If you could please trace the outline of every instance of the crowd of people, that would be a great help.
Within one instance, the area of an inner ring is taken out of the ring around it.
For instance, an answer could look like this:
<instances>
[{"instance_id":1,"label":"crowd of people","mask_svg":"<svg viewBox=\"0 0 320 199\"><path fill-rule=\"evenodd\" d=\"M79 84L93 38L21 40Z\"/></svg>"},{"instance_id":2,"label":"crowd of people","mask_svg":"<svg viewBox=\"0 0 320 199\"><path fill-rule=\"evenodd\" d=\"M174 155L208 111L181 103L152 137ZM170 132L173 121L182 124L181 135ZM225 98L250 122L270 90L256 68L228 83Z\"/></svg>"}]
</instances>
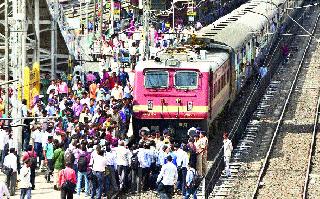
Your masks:
<instances>
[{"instance_id":1,"label":"crowd of people","mask_svg":"<svg viewBox=\"0 0 320 199\"><path fill-rule=\"evenodd\" d=\"M129 80L129 75L123 67L117 73L104 70L102 74L89 72L88 74L76 74L70 83L60 78L51 81L43 95L32 100L29 107L26 100L22 100L21 112L23 117L32 117L24 120L22 130L22 148L21 152L12 137L13 133L11 128L2 121L0 131L0 146L2 171L7 175L7 184L11 196L15 194L17 179L20 179L19 187L23 197L30 198L32 190L36 188L36 172L43 172L47 183L53 183L53 189L61 191L61 198L72 198L74 193L79 197L83 191L86 196L94 198L110 197L119 194L138 193L150 190L158 190L160 194L172 196L175 192L187 198L191 195L196 196L195 181L206 175L208 139L205 132L198 128L189 129L190 138L184 142L176 142L171 136L171 132L166 129L162 131L151 131L147 128L143 128L138 132L134 132L135 137L129 134L130 119L132 115L132 87Z\"/></svg>"}]
</instances>

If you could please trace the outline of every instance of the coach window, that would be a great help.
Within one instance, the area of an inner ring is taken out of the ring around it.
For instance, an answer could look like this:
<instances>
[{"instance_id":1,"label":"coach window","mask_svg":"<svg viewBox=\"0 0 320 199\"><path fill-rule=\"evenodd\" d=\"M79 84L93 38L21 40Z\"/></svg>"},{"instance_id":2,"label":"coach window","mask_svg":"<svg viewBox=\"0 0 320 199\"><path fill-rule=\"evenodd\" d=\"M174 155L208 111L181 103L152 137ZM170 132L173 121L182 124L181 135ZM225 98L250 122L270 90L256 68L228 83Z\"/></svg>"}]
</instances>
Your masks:
<instances>
[{"instance_id":1,"label":"coach window","mask_svg":"<svg viewBox=\"0 0 320 199\"><path fill-rule=\"evenodd\" d=\"M241 61L241 54L240 49L237 53L237 63L238 65Z\"/></svg>"},{"instance_id":2,"label":"coach window","mask_svg":"<svg viewBox=\"0 0 320 199\"><path fill-rule=\"evenodd\" d=\"M162 70L153 70L151 71L146 71L145 75L145 79L144 84L145 84L145 88L167 88L168 86L169 79L169 75L168 71Z\"/></svg>"},{"instance_id":3,"label":"coach window","mask_svg":"<svg viewBox=\"0 0 320 199\"><path fill-rule=\"evenodd\" d=\"M214 99L218 94L217 83L215 83L214 86Z\"/></svg>"},{"instance_id":4,"label":"coach window","mask_svg":"<svg viewBox=\"0 0 320 199\"><path fill-rule=\"evenodd\" d=\"M183 89L185 88L192 89L196 89L198 86L198 73L195 71L177 71L175 74L174 79L175 87L179 89Z\"/></svg>"}]
</instances>

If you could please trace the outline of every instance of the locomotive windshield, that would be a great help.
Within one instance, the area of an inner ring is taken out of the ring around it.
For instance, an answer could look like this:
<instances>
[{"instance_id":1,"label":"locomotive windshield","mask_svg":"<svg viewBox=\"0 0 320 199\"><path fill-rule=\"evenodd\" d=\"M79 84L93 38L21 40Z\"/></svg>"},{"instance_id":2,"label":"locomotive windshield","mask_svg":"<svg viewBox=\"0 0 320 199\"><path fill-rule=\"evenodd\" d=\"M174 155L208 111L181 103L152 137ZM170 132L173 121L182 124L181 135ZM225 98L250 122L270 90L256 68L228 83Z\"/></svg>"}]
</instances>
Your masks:
<instances>
[{"instance_id":1,"label":"locomotive windshield","mask_svg":"<svg viewBox=\"0 0 320 199\"><path fill-rule=\"evenodd\" d=\"M175 87L178 88L189 88L193 89L197 88L198 84L198 73L194 71L177 71L175 74Z\"/></svg>"},{"instance_id":2,"label":"locomotive windshield","mask_svg":"<svg viewBox=\"0 0 320 199\"><path fill-rule=\"evenodd\" d=\"M151 71L147 71L145 74L145 88L164 88L168 87L168 78L169 76L168 71L164 71L156 70L158 71L153 70Z\"/></svg>"}]
</instances>

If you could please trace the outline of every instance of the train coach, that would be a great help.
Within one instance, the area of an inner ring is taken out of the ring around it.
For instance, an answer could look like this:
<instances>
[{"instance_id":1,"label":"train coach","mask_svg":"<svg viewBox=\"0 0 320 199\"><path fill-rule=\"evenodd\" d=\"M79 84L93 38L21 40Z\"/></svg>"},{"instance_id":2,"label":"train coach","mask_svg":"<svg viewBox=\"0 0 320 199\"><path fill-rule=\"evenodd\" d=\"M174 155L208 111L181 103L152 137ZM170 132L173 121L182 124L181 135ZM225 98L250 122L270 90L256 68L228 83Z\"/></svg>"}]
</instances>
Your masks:
<instances>
[{"instance_id":1,"label":"train coach","mask_svg":"<svg viewBox=\"0 0 320 199\"><path fill-rule=\"evenodd\" d=\"M141 127L145 127L156 130L171 129L177 137L187 137L187 129L193 126L199 126L203 129L211 132L216 124L215 119L222 112L226 105L234 101L244 84L252 74L253 65L259 63L266 54L282 24L286 19L290 11L289 7L302 5L302 1L291 1L277 0L273 1L261 0L253 0L241 6L237 9L197 32L195 40L198 45L183 46L175 48L171 48L159 53L155 60L140 61L136 66L134 100L133 105L134 118L133 122L134 132L138 132Z\"/></svg>"}]
</instances>

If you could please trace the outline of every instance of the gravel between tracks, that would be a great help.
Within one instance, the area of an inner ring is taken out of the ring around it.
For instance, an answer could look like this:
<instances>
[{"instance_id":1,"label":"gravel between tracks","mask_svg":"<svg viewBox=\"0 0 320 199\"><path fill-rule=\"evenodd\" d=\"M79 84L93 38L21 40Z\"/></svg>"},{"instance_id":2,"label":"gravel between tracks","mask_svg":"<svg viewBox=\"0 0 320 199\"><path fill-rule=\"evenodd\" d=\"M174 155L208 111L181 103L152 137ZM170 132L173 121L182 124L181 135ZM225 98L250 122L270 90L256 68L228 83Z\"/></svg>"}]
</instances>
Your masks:
<instances>
[{"instance_id":1,"label":"gravel between tracks","mask_svg":"<svg viewBox=\"0 0 320 199\"><path fill-rule=\"evenodd\" d=\"M315 154L312 160L313 166L312 164L312 169L309 177L308 194L308 199L318 199L320 195L320 189L319 191L320 183L320 134L319 130L316 141L316 143ZM320 125L319 123L318 125Z\"/></svg>"}]
</instances>

